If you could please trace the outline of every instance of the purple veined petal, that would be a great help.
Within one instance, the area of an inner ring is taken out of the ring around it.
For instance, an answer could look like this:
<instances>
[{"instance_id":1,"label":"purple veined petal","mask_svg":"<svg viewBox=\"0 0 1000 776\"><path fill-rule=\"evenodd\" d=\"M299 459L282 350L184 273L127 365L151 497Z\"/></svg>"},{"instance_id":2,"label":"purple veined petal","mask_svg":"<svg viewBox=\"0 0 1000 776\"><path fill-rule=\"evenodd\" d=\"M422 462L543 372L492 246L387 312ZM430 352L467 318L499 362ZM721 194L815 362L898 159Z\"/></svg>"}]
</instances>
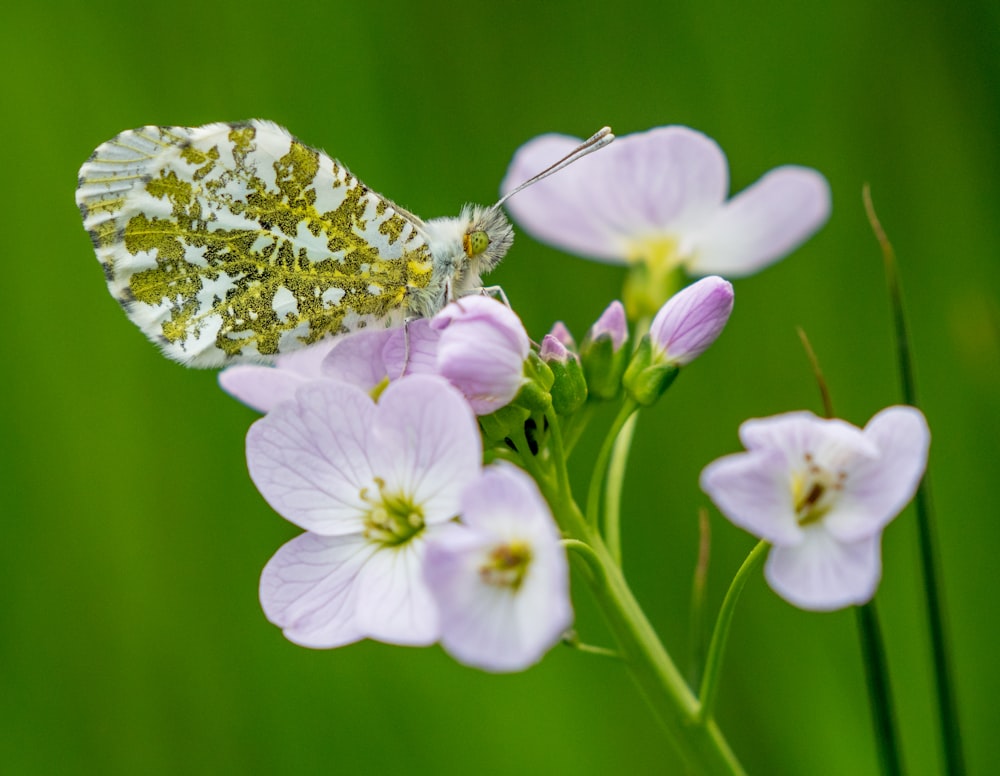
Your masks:
<instances>
[{"instance_id":1,"label":"purple veined petal","mask_svg":"<svg viewBox=\"0 0 1000 776\"><path fill-rule=\"evenodd\" d=\"M925 470L931 433L920 410L905 406L894 406L881 411L870 420L863 432L866 439L878 449L878 456L859 458L850 472L840 500L843 507L827 517L828 529L842 541L854 541L878 533L904 508L914 495Z\"/></svg>"},{"instance_id":2,"label":"purple veined petal","mask_svg":"<svg viewBox=\"0 0 1000 776\"><path fill-rule=\"evenodd\" d=\"M804 167L786 166L771 171L727 203L695 231L685 235L682 252L690 257L686 263L689 271L697 275L717 274L729 277L739 277L753 273L783 257L815 233L828 219L831 208L830 190L825 178L816 171Z\"/></svg>"},{"instance_id":3,"label":"purple veined petal","mask_svg":"<svg viewBox=\"0 0 1000 776\"><path fill-rule=\"evenodd\" d=\"M391 329L367 329L339 337L336 344L321 364L324 376L354 385L365 391L370 391L387 376L387 369L382 357L383 349L395 332Z\"/></svg>"},{"instance_id":4,"label":"purple veined petal","mask_svg":"<svg viewBox=\"0 0 1000 776\"><path fill-rule=\"evenodd\" d=\"M441 640L445 649L460 662L494 672L522 670L537 662L561 637L574 618L569 596L568 567L556 525L534 482L526 474L510 464L502 463L487 467L479 481L469 486L464 493L462 515L466 525L449 524L429 541L425 575L439 607L442 627ZM530 548L530 560L521 583L516 589L487 582L482 570L490 565L493 553L517 543Z\"/></svg>"},{"instance_id":5,"label":"purple veined petal","mask_svg":"<svg viewBox=\"0 0 1000 776\"><path fill-rule=\"evenodd\" d=\"M430 321L426 319L419 319L409 322L405 327L394 330L382 349L382 358L390 379L397 379L404 374L437 374L437 353L440 333L431 327Z\"/></svg>"},{"instance_id":6,"label":"purple veined petal","mask_svg":"<svg viewBox=\"0 0 1000 776\"><path fill-rule=\"evenodd\" d=\"M424 580L424 559L427 542L421 537L395 548L381 548L368 560L359 583L357 618L357 626L367 636L387 643L418 646L429 645L438 640L440 632L437 608Z\"/></svg>"},{"instance_id":7,"label":"purple veined petal","mask_svg":"<svg viewBox=\"0 0 1000 776\"><path fill-rule=\"evenodd\" d=\"M803 532L798 523L793 497L791 477L784 454L779 450L760 449L725 456L705 466L700 477L700 486L728 520L756 536L778 545L795 546L803 540Z\"/></svg>"},{"instance_id":8,"label":"purple veined petal","mask_svg":"<svg viewBox=\"0 0 1000 776\"><path fill-rule=\"evenodd\" d=\"M809 411L795 411L765 418L751 419L740 425L740 440L748 450L774 450L783 452L789 472L803 468L807 454L819 465L835 468L854 462L857 458L874 457L878 455L878 450L860 429L842 420L820 418Z\"/></svg>"},{"instance_id":9,"label":"purple veined petal","mask_svg":"<svg viewBox=\"0 0 1000 776\"><path fill-rule=\"evenodd\" d=\"M238 365L226 368L219 373L219 385L228 393L241 402L262 413L268 412L280 401L291 399L298 388L308 381L322 378L320 365L335 342L326 340L312 346L277 358L274 366L252 365Z\"/></svg>"},{"instance_id":10,"label":"purple veined petal","mask_svg":"<svg viewBox=\"0 0 1000 776\"><path fill-rule=\"evenodd\" d=\"M306 532L283 545L265 566L260 579L260 600L267 619L280 627L289 640L304 646L316 648L331 648L354 642L366 636L356 623L358 592L358 579L376 547L359 536L324 537Z\"/></svg>"},{"instance_id":11,"label":"purple veined petal","mask_svg":"<svg viewBox=\"0 0 1000 776\"><path fill-rule=\"evenodd\" d=\"M669 126L617 138L612 144L514 196L506 205L517 223L536 238L578 254L605 261L620 262L629 259L634 240L680 233L700 226L722 204L728 189L728 167L719 145L705 135L685 127ZM562 136L546 135L529 142L516 153L502 187L505 193L570 151L580 141Z\"/></svg>"},{"instance_id":12,"label":"purple veined petal","mask_svg":"<svg viewBox=\"0 0 1000 776\"><path fill-rule=\"evenodd\" d=\"M822 525L817 524L806 528L804 541L793 547L772 547L765 568L765 578L776 593L794 605L803 609L818 611L828 611L865 603L873 597L881 577L880 533L853 543L842 543L828 533Z\"/></svg>"},{"instance_id":13,"label":"purple veined petal","mask_svg":"<svg viewBox=\"0 0 1000 776\"><path fill-rule=\"evenodd\" d=\"M719 336L727 323L733 308L734 295L731 283L719 277L711 276L702 279L690 285L673 296L661 307L651 324L649 336L668 362L683 366L688 364L703 353Z\"/></svg>"},{"instance_id":14,"label":"purple veined petal","mask_svg":"<svg viewBox=\"0 0 1000 776\"><path fill-rule=\"evenodd\" d=\"M437 352L437 373L446 378L464 395L477 415L489 414L506 405L514 399L524 381L523 366L530 348L530 342L523 325L515 313L499 301L483 296L469 296L449 305L431 321L431 326L441 334Z\"/></svg>"},{"instance_id":15,"label":"purple veined petal","mask_svg":"<svg viewBox=\"0 0 1000 776\"><path fill-rule=\"evenodd\" d=\"M460 494L465 485L477 477L481 468L482 450L478 424L469 406L460 393L442 378L428 375L412 375L393 382L381 396L371 426L371 443L368 452L373 472L384 481L388 492L401 492L422 508L425 522L431 524L450 520L458 513Z\"/></svg>"},{"instance_id":16,"label":"purple veined petal","mask_svg":"<svg viewBox=\"0 0 1000 776\"><path fill-rule=\"evenodd\" d=\"M361 389L334 381L313 381L300 388L292 401L284 402L251 426L247 436L247 461L251 478L268 503L283 517L305 529L324 535L339 535L361 531L368 507L359 494L363 489L372 487L372 470L368 459L369 433L375 414L375 404Z\"/></svg>"}]
</instances>

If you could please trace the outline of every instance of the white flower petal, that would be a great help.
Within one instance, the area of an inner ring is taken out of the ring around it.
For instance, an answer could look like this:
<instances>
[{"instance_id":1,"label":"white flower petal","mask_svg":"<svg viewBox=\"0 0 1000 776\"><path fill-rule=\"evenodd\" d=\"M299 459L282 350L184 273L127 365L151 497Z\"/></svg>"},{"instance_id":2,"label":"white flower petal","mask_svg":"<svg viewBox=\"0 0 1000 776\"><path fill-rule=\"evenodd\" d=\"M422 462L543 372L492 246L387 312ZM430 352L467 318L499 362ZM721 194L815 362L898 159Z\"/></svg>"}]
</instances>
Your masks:
<instances>
[{"instance_id":1,"label":"white flower petal","mask_svg":"<svg viewBox=\"0 0 1000 776\"><path fill-rule=\"evenodd\" d=\"M439 637L439 619L436 606L424 579L424 557L427 544L421 537L395 548L382 547L369 559L359 584L357 618L357 626L367 636L387 643L422 646L434 643Z\"/></svg>"},{"instance_id":2,"label":"white flower petal","mask_svg":"<svg viewBox=\"0 0 1000 776\"><path fill-rule=\"evenodd\" d=\"M787 254L818 230L828 219L831 207L829 186L823 176L811 169L793 166L785 166L773 170L728 202L696 231L685 236L684 251L692 255L687 264L689 271L699 275L718 274L730 277L738 277L753 273Z\"/></svg>"},{"instance_id":3,"label":"white flower petal","mask_svg":"<svg viewBox=\"0 0 1000 776\"><path fill-rule=\"evenodd\" d=\"M359 495L361 490L372 486L372 472L367 456L368 434L376 409L370 398L358 388L333 381L314 381L299 388L294 401L284 402L251 426L247 436L247 460L251 477L265 499L282 516L303 528L325 535L339 535L361 531L367 507Z\"/></svg>"},{"instance_id":4,"label":"white flower petal","mask_svg":"<svg viewBox=\"0 0 1000 776\"><path fill-rule=\"evenodd\" d=\"M930 434L925 418L920 411L912 407L896 406L881 411L870 420L863 432L866 439L878 449L878 457L859 458L850 472L840 501L843 508L827 516L827 524L830 531L843 541L854 541L880 531L900 512L913 497L926 467Z\"/></svg>"},{"instance_id":5,"label":"white flower petal","mask_svg":"<svg viewBox=\"0 0 1000 776\"><path fill-rule=\"evenodd\" d=\"M704 135L686 127L664 127L617 138L610 146L578 161L558 173L526 189L509 200L506 206L519 224L534 237L577 254L608 261L623 261L629 258L630 247L637 238L677 233L697 227L722 203L728 188L728 172L724 155L716 143ZM572 150L580 141L563 136L547 135L528 142L516 153L502 187L506 193Z\"/></svg>"},{"instance_id":6,"label":"white flower petal","mask_svg":"<svg viewBox=\"0 0 1000 776\"><path fill-rule=\"evenodd\" d=\"M774 591L791 603L803 609L819 611L827 611L864 603L870 600L874 594L881 576L880 542L882 533L851 543L839 542L819 524L806 528L804 541L793 547L772 547L765 568L765 577Z\"/></svg>"},{"instance_id":7,"label":"white flower petal","mask_svg":"<svg viewBox=\"0 0 1000 776\"><path fill-rule=\"evenodd\" d=\"M425 521L430 524L449 520L457 514L461 490L477 476L481 466L482 452L478 424L468 404L459 392L442 378L426 375L412 375L392 383L381 396L371 430L372 442L369 452L374 472L383 479L389 492L402 492L422 508Z\"/></svg>"},{"instance_id":8,"label":"white flower petal","mask_svg":"<svg viewBox=\"0 0 1000 776\"><path fill-rule=\"evenodd\" d=\"M802 541L802 531L799 526L793 500L790 477L784 454L779 450L762 449L725 456L705 466L700 477L700 486L729 520L754 535L779 545L794 545Z\"/></svg>"},{"instance_id":9,"label":"white flower petal","mask_svg":"<svg viewBox=\"0 0 1000 776\"><path fill-rule=\"evenodd\" d=\"M282 628L286 637L296 643L313 648L330 648L354 642L365 636L356 621L359 576L375 547L359 536L327 537L306 533L283 545L263 569L260 584L260 600L268 620Z\"/></svg>"}]
</instances>

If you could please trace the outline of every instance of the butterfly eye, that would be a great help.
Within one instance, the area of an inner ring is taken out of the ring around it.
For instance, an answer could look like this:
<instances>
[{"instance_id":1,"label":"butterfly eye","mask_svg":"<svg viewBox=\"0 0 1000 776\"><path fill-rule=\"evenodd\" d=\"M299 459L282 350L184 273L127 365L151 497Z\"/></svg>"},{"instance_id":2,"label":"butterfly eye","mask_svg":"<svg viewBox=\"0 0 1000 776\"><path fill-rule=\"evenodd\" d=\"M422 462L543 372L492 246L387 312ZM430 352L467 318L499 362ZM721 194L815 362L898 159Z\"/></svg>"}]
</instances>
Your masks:
<instances>
[{"instance_id":1,"label":"butterfly eye","mask_svg":"<svg viewBox=\"0 0 1000 776\"><path fill-rule=\"evenodd\" d=\"M489 237L485 231L479 230L465 234L463 238L463 246L465 254L470 258L481 254L486 251L490 243Z\"/></svg>"}]
</instances>

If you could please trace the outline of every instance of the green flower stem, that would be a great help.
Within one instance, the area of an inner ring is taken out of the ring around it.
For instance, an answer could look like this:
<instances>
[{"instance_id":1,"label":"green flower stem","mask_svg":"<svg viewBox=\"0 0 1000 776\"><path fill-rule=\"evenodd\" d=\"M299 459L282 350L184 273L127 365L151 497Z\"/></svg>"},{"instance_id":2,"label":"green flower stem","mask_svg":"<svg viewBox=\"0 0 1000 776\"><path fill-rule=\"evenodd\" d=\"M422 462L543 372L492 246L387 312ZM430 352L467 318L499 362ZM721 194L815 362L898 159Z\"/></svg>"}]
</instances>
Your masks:
<instances>
[{"instance_id":1,"label":"green flower stem","mask_svg":"<svg viewBox=\"0 0 1000 776\"><path fill-rule=\"evenodd\" d=\"M874 601L855 608L857 618L875 733L875 739L881 773L885 776L901 776L903 772L898 738L895 725L892 700L888 677L888 666Z\"/></svg>"},{"instance_id":2,"label":"green flower stem","mask_svg":"<svg viewBox=\"0 0 1000 776\"><path fill-rule=\"evenodd\" d=\"M589 548L581 558L586 570L584 576L606 620L618 646L618 652L653 711L682 757L695 773L721 776L745 773L713 720L699 721L699 704L666 651L628 586L621 571L596 528L588 523L571 494L561 433L557 420L549 413L551 440L548 458L525 456L524 465L535 476L563 533L572 544L575 557L580 557L578 542Z\"/></svg>"},{"instance_id":3,"label":"green flower stem","mask_svg":"<svg viewBox=\"0 0 1000 776\"><path fill-rule=\"evenodd\" d=\"M566 426L564 430L564 439L567 451L567 454L571 453L583 432L586 428L593 416L597 405L603 402L591 399L588 399L583 406L576 412L563 420Z\"/></svg>"},{"instance_id":4,"label":"green flower stem","mask_svg":"<svg viewBox=\"0 0 1000 776\"><path fill-rule=\"evenodd\" d=\"M607 471L607 486L605 490L604 519L604 535L610 553L620 567L622 560L620 523L621 519L621 504L626 468L638 416L634 409L624 423L614 443L612 455ZM633 400L627 399L626 406L633 404Z\"/></svg>"},{"instance_id":5,"label":"green flower stem","mask_svg":"<svg viewBox=\"0 0 1000 776\"><path fill-rule=\"evenodd\" d=\"M638 404L630 398L626 398L605 438L596 460L591 476L588 492L586 514L588 524L594 528L600 525L601 499L605 483L609 478L609 463L613 460L613 456L622 456L618 449L618 441L629 421L638 408ZM625 445L625 458L631 443L632 433L630 430ZM617 486L619 496L623 471L621 472ZM611 484L609 480L609 495ZM617 513L615 518L617 526Z\"/></svg>"},{"instance_id":6,"label":"green flower stem","mask_svg":"<svg viewBox=\"0 0 1000 776\"><path fill-rule=\"evenodd\" d=\"M951 667L950 651L946 635L942 585L932 504L926 474L916 493L915 500L919 549L938 704L938 720L948 775L959 776L966 774L957 701ZM879 221L872 202L868 185L863 188L864 203L869 220L882 252L896 342L897 359L903 402L918 408L916 388L908 327L904 310L897 262L893 248Z\"/></svg>"},{"instance_id":7,"label":"green flower stem","mask_svg":"<svg viewBox=\"0 0 1000 776\"><path fill-rule=\"evenodd\" d=\"M726 595L719 613L710 644L699 693L700 704L699 719L704 725L712 720L721 672L722 660L736 605L749 575L761 564L771 544L762 540L754 547L741 566L733 580Z\"/></svg>"},{"instance_id":8,"label":"green flower stem","mask_svg":"<svg viewBox=\"0 0 1000 776\"><path fill-rule=\"evenodd\" d=\"M603 579L593 574L584 575L618 645L618 653L673 744L693 771L700 774L744 774L743 770L714 721L699 722L698 716L699 705L632 594L621 572L599 535L588 526L572 501L558 509L557 519L564 530L588 544L604 569Z\"/></svg>"}]
</instances>

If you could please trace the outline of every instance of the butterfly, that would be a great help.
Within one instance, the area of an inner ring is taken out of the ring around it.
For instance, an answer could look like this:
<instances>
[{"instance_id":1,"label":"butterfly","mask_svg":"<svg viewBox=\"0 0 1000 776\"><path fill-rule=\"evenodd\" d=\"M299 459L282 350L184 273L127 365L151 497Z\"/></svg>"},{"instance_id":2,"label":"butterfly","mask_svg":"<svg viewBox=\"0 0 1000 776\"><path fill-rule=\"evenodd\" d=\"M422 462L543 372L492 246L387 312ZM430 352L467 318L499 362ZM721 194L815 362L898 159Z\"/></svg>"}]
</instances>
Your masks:
<instances>
[{"instance_id":1,"label":"butterfly","mask_svg":"<svg viewBox=\"0 0 1000 776\"><path fill-rule=\"evenodd\" d=\"M390 327L414 318L431 317L452 300L481 288L481 278L498 264L513 243L513 227L500 207L511 195L614 140L607 126L566 156L489 206L465 205L458 216L424 220L368 188L335 159L304 144L273 122L253 120L241 123L215 123L196 128L148 126L123 132L97 148L80 170L76 199L111 292L132 320L170 358L192 367L217 367L240 362L262 362L333 336L372 326Z\"/></svg>"}]
</instances>

